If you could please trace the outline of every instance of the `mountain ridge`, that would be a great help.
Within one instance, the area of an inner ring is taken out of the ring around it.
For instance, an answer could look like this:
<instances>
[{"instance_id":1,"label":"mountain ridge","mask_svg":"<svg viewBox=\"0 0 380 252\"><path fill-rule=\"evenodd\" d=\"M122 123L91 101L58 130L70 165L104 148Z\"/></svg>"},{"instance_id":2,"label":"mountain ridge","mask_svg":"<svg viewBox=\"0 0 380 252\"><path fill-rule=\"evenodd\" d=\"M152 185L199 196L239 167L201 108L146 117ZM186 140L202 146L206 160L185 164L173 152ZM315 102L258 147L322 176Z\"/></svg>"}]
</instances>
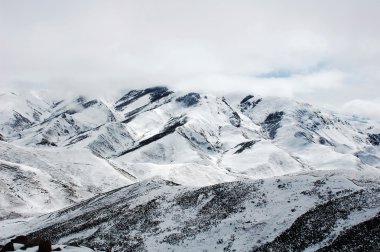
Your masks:
<instances>
[{"instance_id":1,"label":"mountain ridge","mask_svg":"<svg viewBox=\"0 0 380 252\"><path fill-rule=\"evenodd\" d=\"M202 186L237 180L266 178L316 170L346 169L378 172L380 167L380 152L378 144L378 132L368 128L363 122L355 121L355 125L336 114L285 98L244 95L240 98L197 93L174 92L165 87L154 87L140 90L132 90L106 101L100 97L87 97L78 95L75 99L52 98L47 95L26 95L6 94L2 95L4 105L0 111L0 133L5 141L0 141L0 161L8 176L1 179L0 187L5 193L1 200L8 203L11 195L17 195L13 204L20 205L20 212L12 213L17 216L26 212L43 213L44 208L49 209L49 203L44 203L39 207L30 205L25 189L16 189L13 181L17 178L18 185L28 184L27 177L32 175L36 180L34 197L39 197L37 192L43 190L48 195L61 194L62 190L68 192L59 206L63 207L108 190L157 176L183 185ZM45 181L39 181L38 174L44 174ZM14 211L4 209L3 217ZM108 174L102 179L97 178L98 174ZM53 203L50 210L57 209ZM10 204L6 209L15 209ZM61 181L59 186L53 181ZM85 180L97 183L92 185Z\"/></svg>"}]
</instances>

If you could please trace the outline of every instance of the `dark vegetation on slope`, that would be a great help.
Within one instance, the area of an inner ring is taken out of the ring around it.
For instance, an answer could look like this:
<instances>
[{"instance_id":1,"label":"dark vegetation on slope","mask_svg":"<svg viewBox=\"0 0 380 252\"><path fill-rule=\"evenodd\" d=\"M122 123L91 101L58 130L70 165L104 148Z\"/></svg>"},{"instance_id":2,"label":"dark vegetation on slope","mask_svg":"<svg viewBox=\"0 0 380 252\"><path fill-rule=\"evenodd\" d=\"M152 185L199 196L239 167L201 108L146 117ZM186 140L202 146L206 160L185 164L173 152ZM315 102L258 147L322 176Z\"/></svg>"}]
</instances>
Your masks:
<instances>
[{"instance_id":1,"label":"dark vegetation on slope","mask_svg":"<svg viewBox=\"0 0 380 252\"><path fill-rule=\"evenodd\" d=\"M55 213L50 214L50 223L40 230L30 233L28 237L41 237L56 242L60 239L78 233L84 234L68 240L68 245L81 245L108 251L144 251L153 249L146 239L155 236L156 242L186 248L186 244L213 230L222 228L226 231L229 238L223 237L210 237L223 251L233 251L235 237L237 241L253 228L260 229L260 225L266 225L266 223L257 223L248 217L253 208L261 209L267 207L270 200L265 192L264 180L245 182L232 182L188 190L174 183L160 180L134 184L105 193ZM302 251L312 246L319 244L330 247L339 251L347 241L357 249L352 251L372 251L361 248L372 248L374 252L380 248L377 231L379 227L378 219L366 221L361 224L351 227L348 220L351 214L356 213L360 216L365 209L379 209L380 195L380 188L356 190L347 189L331 192L326 184L327 178L313 181L311 187L304 191L298 191L297 194L315 200L321 204L293 216L295 220L291 226L277 236L274 240L251 249L254 251ZM285 182L278 180L276 190L292 190L292 182ZM334 230L339 230L336 225L347 229L340 234L334 235ZM166 220L173 220L173 225L159 225ZM149 197L139 204L133 204L141 197ZM242 223L230 222L237 216L241 219ZM362 241L370 241L365 236L375 238L364 246ZM156 190L161 190L161 194L156 194ZM209 241L199 240L209 245ZM293 209L289 211L289 215L293 214ZM250 249L248 240L246 249ZM62 218L58 222L53 219ZM251 237L253 241L259 237Z\"/></svg>"},{"instance_id":2,"label":"dark vegetation on slope","mask_svg":"<svg viewBox=\"0 0 380 252\"><path fill-rule=\"evenodd\" d=\"M379 251L380 247L380 214L376 214L378 215L369 220L365 221L346 230L334 240L332 244L323 248L317 251L320 252L357 251L359 252L364 251Z\"/></svg>"},{"instance_id":3,"label":"dark vegetation on slope","mask_svg":"<svg viewBox=\"0 0 380 252\"><path fill-rule=\"evenodd\" d=\"M237 182L236 183L226 184L218 184L206 187L193 191L187 192L178 196L175 200L175 204L179 206L183 211L187 209L193 209L199 205L199 199L203 198L207 200L212 194L212 198L203 205L196 215L196 217L190 220L185 222L183 226L176 232L165 237L163 241L173 245L179 245L188 239L194 239L195 236L217 226L220 222L235 213L245 211L244 203L247 197L252 197L258 190L254 183L250 184Z\"/></svg>"},{"instance_id":4,"label":"dark vegetation on slope","mask_svg":"<svg viewBox=\"0 0 380 252\"><path fill-rule=\"evenodd\" d=\"M332 239L331 234L336 224L340 220L345 220L352 212L359 211L365 207L372 207L371 203L376 204L380 199L378 195L380 189L374 189L369 191L359 191L343 197L329 201L310 210L301 216L293 223L291 227L277 237L272 241L258 248L251 250L256 252L263 251L302 251L313 245L320 243L326 240L330 244ZM378 249L380 249L380 243L373 244ZM308 194L312 192L304 192Z\"/></svg>"}]
</instances>

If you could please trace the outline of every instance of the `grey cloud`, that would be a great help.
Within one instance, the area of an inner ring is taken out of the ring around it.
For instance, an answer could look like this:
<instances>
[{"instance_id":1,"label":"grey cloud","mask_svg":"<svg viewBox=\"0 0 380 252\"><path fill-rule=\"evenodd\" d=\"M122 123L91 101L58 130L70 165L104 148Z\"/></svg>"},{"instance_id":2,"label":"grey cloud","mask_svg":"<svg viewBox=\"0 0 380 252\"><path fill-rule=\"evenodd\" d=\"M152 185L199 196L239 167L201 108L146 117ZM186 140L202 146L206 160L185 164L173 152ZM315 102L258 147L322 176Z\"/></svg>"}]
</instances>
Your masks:
<instances>
[{"instance_id":1,"label":"grey cloud","mask_svg":"<svg viewBox=\"0 0 380 252\"><path fill-rule=\"evenodd\" d=\"M379 91L380 71L380 35L378 28L380 21L380 2L376 0L303 1L299 0L270 1L239 1L209 0L177 1L173 0L111 1L83 0L50 1L2 0L0 6L0 89L22 88L46 88L63 91L101 93L111 90L140 87L156 84L164 84L178 90L199 89L215 92L224 90L288 96L313 102L322 105L332 105L340 108L352 100L373 100ZM261 78L266 74L288 70L290 75L279 75L275 78Z\"/></svg>"}]
</instances>

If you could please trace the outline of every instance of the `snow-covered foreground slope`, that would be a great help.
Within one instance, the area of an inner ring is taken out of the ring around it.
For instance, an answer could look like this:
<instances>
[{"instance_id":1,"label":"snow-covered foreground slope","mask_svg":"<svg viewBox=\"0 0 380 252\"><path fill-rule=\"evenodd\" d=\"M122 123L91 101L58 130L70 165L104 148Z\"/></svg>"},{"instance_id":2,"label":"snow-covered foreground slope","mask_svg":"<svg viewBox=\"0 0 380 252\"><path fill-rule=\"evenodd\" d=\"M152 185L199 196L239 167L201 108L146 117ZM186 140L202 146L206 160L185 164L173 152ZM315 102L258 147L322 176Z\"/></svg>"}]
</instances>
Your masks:
<instances>
[{"instance_id":1,"label":"snow-covered foreground slope","mask_svg":"<svg viewBox=\"0 0 380 252\"><path fill-rule=\"evenodd\" d=\"M225 183L204 187L189 187L162 180L151 180L140 182L105 193L82 202L71 207L24 222L9 221L0 228L0 237L7 239L14 235L27 234L31 237L49 237L54 242L75 245L83 245L108 251L269 251L315 251L322 248L326 250L373 251L380 249L380 236L378 230L380 226L380 186L378 174L337 170L333 172L321 171L253 181L249 180Z\"/></svg>"},{"instance_id":2,"label":"snow-covered foreground slope","mask_svg":"<svg viewBox=\"0 0 380 252\"><path fill-rule=\"evenodd\" d=\"M107 161L92 155L90 151L86 149L80 151L70 150L46 149L40 149L36 150L32 148L21 147L0 141L0 219L14 218L22 216L26 217L48 212L62 208L79 201L93 196L102 192L117 188L132 183L129 179L122 175L110 165Z\"/></svg>"},{"instance_id":3,"label":"snow-covered foreground slope","mask_svg":"<svg viewBox=\"0 0 380 252\"><path fill-rule=\"evenodd\" d=\"M0 179L0 220L23 216L30 216L58 209L105 191L140 181L157 177L190 186L202 186L246 179L258 179L309 171L343 169L349 171L363 171L378 172L380 167L380 129L376 123L339 115L319 109L307 104L281 98L248 95L219 97L211 95L195 93L174 93L163 86L139 90L133 90L113 99L99 97L53 98L46 93L14 94L0 94L0 167L2 175Z\"/></svg>"}]
</instances>

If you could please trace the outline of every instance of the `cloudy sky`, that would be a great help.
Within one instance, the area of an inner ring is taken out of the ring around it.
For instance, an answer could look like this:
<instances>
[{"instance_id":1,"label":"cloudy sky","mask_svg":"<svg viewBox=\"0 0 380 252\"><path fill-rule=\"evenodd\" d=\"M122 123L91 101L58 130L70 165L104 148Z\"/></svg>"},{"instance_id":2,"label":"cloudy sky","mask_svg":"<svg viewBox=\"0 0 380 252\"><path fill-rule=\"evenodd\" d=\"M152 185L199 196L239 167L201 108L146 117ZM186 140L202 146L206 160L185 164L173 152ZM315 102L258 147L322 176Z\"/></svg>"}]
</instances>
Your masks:
<instances>
[{"instance_id":1,"label":"cloudy sky","mask_svg":"<svg viewBox=\"0 0 380 252\"><path fill-rule=\"evenodd\" d=\"M88 0L0 0L0 88L4 90L13 89L37 89L46 88L59 91L92 92L103 92L125 88L143 87L160 84L179 90L204 90L210 92L246 92L289 97L336 109L348 113L355 113L380 119L380 0L279 0L275 1L235 0L143 0L127 1L110 0L104 1Z\"/></svg>"}]
</instances>

